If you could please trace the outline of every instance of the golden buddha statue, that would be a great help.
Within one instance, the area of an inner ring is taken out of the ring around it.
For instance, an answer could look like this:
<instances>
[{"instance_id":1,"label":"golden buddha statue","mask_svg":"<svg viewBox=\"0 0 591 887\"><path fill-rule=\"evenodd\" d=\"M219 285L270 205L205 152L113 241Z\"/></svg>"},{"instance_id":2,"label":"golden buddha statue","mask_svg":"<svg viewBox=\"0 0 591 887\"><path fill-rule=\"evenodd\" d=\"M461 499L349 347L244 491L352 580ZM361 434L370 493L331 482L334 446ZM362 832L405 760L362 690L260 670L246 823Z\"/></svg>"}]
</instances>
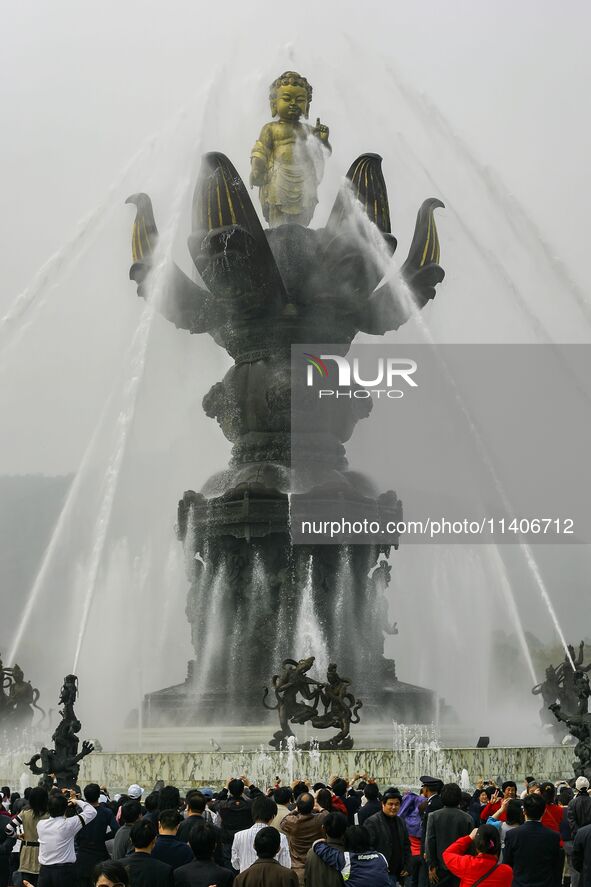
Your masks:
<instances>
[{"instance_id":1,"label":"golden buddha statue","mask_svg":"<svg viewBox=\"0 0 591 887\"><path fill-rule=\"evenodd\" d=\"M288 223L307 226L311 221L317 202L317 189L324 173L325 151L330 153L329 130L318 118L314 127L299 120L302 116L307 120L312 96L312 87L305 78L296 72L286 71L271 84L269 96L272 116L279 118L264 125L251 153L251 186L260 186L260 198L264 216L272 228Z\"/></svg>"}]
</instances>

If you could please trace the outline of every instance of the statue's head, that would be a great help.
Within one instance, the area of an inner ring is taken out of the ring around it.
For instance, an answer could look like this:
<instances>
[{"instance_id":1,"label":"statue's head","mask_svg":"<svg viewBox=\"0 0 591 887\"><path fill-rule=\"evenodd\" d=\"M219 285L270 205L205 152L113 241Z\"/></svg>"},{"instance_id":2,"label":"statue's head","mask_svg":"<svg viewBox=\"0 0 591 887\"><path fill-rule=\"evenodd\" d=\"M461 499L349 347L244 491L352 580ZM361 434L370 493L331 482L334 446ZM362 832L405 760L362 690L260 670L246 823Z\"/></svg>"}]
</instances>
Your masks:
<instances>
[{"instance_id":1,"label":"statue's head","mask_svg":"<svg viewBox=\"0 0 591 887\"><path fill-rule=\"evenodd\" d=\"M313 665L315 661L315 656L311 656L306 658L299 660L297 664L297 668L298 672L303 673L307 672Z\"/></svg>"},{"instance_id":2,"label":"statue's head","mask_svg":"<svg viewBox=\"0 0 591 887\"><path fill-rule=\"evenodd\" d=\"M53 758L55 753L53 749L50 749L46 747L42 747L40 753L40 759L42 764L43 770L47 772L52 766L53 762Z\"/></svg>"},{"instance_id":3,"label":"statue's head","mask_svg":"<svg viewBox=\"0 0 591 887\"><path fill-rule=\"evenodd\" d=\"M271 84L269 97L272 116L278 116L282 120L289 122L297 122L302 115L307 119L309 114L309 109L312 97L312 87L304 77L295 71L286 71Z\"/></svg>"},{"instance_id":4,"label":"statue's head","mask_svg":"<svg viewBox=\"0 0 591 887\"><path fill-rule=\"evenodd\" d=\"M330 663L327 670L327 679L330 684L336 684L339 680L339 676L337 671L337 667L336 663Z\"/></svg>"}]
</instances>

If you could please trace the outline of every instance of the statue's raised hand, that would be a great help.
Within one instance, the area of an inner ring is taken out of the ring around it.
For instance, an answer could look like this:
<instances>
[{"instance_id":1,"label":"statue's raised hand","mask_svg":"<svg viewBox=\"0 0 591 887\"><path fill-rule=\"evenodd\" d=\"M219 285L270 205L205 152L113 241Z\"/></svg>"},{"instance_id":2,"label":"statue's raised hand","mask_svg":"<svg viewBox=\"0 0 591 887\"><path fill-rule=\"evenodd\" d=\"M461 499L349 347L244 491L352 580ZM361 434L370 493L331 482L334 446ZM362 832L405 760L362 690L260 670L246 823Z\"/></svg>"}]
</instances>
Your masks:
<instances>
[{"instance_id":1,"label":"statue's raised hand","mask_svg":"<svg viewBox=\"0 0 591 887\"><path fill-rule=\"evenodd\" d=\"M329 127L321 123L320 118L316 118L316 124L312 131L315 136L318 137L323 144L328 144L329 134Z\"/></svg>"},{"instance_id":2,"label":"statue's raised hand","mask_svg":"<svg viewBox=\"0 0 591 887\"><path fill-rule=\"evenodd\" d=\"M91 754L94 750L94 745L89 741L82 741L82 755L85 756Z\"/></svg>"}]
</instances>

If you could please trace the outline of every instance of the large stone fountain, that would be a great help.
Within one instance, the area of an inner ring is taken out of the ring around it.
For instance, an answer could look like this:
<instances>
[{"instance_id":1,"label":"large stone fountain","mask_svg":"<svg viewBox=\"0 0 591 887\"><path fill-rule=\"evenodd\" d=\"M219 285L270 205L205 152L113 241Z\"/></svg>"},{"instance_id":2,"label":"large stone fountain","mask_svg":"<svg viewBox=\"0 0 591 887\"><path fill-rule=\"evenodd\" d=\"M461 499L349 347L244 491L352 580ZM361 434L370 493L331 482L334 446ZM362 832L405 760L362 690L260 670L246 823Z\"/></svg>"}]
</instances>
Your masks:
<instances>
[{"instance_id":1,"label":"large stone fountain","mask_svg":"<svg viewBox=\"0 0 591 887\"><path fill-rule=\"evenodd\" d=\"M301 476L291 470L291 344L327 343L344 355L358 332L382 335L403 325L412 311L389 282L381 284L385 260L396 250L380 156L362 154L351 166L324 228L309 229L325 155L330 151L327 126L305 124L312 92L306 79L288 71L271 86L271 109L280 119L265 126L253 150L251 184L260 186L263 212L271 227L264 230L244 184L228 157L216 152L205 155L194 192L189 250L201 280L197 284L175 266L171 267L167 297L158 308L178 328L194 334L208 333L234 359L234 365L203 399L204 410L233 445L230 466L209 479L200 492L185 491L178 508L178 535L186 547L190 586L186 611L195 652L185 683L147 695L144 702L143 725L249 724L263 720L262 691L284 658L313 653L319 663L338 662L339 671L351 677L364 704L363 720L432 721L435 699L433 692L398 681L394 661L383 657L384 634L397 631L387 618L388 555L395 538L386 545L292 545L290 530L290 496L312 496L329 469L333 488L343 501L369 508L379 520L401 517L401 504L393 490L370 496L366 479L348 471L344 445L359 419L368 414L367 401L355 400L324 424L316 415L297 450L306 454L306 472ZM426 199L418 213L414 237L400 275L419 309L432 299L444 273L439 264L439 244L433 213L440 200ZM149 196L137 193L128 199L138 207L133 230L133 263L130 273L142 297L148 295L158 233ZM359 228L375 233L380 249L370 249ZM301 650L302 632L309 633L308 651Z\"/></svg>"}]
</instances>

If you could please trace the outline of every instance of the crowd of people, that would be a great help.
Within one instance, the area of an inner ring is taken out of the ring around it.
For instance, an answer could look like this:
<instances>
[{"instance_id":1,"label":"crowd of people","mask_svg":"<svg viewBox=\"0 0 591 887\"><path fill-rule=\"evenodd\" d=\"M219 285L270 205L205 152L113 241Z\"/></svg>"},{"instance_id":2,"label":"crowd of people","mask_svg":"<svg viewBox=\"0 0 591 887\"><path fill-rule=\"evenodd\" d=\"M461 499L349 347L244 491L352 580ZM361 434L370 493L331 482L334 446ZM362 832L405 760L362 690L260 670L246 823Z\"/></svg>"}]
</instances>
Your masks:
<instances>
[{"instance_id":1,"label":"crowd of people","mask_svg":"<svg viewBox=\"0 0 591 887\"><path fill-rule=\"evenodd\" d=\"M229 887L358 887L502 887L591 887L591 798L586 777L557 784L527 777L521 792L515 782L480 781L472 794L432 776L422 776L420 793L391 786L380 788L373 779L356 773L351 779L331 777L326 784L301 782L261 789L244 776L229 779L221 791L207 786L182 793L172 785L147 793L137 783L111 798L106 786L90 783L81 790L37 787L26 789L23 797L3 786L0 808L0 887Z\"/></svg>"}]
</instances>

